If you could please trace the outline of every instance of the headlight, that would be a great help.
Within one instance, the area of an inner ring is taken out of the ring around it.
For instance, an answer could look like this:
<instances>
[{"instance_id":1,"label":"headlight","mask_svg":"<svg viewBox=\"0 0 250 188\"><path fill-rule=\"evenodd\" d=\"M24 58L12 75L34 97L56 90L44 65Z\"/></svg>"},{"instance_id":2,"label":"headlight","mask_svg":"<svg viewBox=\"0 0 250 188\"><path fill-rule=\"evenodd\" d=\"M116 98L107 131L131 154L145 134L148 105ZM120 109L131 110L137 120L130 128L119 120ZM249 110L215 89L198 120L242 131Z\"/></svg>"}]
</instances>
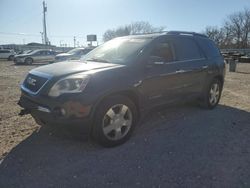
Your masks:
<instances>
[{"instance_id":1,"label":"headlight","mask_svg":"<svg viewBox=\"0 0 250 188\"><path fill-rule=\"evenodd\" d=\"M76 75L69 76L60 80L56 82L50 90L48 95L52 97L57 97L61 95L61 94L68 93L79 93L83 91L87 85L88 82L90 77L89 75L78 74Z\"/></svg>"}]
</instances>

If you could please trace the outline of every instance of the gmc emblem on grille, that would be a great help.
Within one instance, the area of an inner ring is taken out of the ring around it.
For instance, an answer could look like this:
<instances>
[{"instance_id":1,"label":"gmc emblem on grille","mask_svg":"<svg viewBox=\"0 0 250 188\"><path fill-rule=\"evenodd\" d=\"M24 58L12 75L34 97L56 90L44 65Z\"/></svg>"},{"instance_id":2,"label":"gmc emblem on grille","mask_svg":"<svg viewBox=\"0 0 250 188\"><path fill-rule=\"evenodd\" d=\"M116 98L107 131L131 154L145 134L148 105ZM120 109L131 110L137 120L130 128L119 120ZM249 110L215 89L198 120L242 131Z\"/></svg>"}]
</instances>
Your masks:
<instances>
[{"instance_id":1,"label":"gmc emblem on grille","mask_svg":"<svg viewBox=\"0 0 250 188\"><path fill-rule=\"evenodd\" d=\"M37 85L36 84L36 80L30 77L28 77L27 82L29 84L33 86Z\"/></svg>"}]
</instances>

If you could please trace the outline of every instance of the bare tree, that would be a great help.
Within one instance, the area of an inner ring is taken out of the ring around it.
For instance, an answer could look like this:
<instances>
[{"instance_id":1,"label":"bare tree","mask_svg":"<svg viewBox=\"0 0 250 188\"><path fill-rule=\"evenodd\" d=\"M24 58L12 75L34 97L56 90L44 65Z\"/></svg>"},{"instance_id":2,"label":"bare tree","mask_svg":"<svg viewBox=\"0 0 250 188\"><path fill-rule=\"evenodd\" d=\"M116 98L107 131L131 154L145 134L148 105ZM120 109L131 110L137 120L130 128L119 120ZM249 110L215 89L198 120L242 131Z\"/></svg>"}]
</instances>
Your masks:
<instances>
[{"instance_id":1,"label":"bare tree","mask_svg":"<svg viewBox=\"0 0 250 188\"><path fill-rule=\"evenodd\" d=\"M112 39L113 38L123 36L138 34L142 34L156 32L160 32L164 30L164 27L154 27L150 24L148 22L140 21L138 22L134 22L130 24L123 26L121 26L115 29L110 29L106 31L103 35L103 41L107 41Z\"/></svg>"},{"instance_id":2,"label":"bare tree","mask_svg":"<svg viewBox=\"0 0 250 188\"><path fill-rule=\"evenodd\" d=\"M205 31L204 32L207 36L213 40L222 48L246 48L250 47L250 9L246 8L242 11L236 12L230 15L225 19L224 23L221 28L215 27L206 27Z\"/></svg>"},{"instance_id":3,"label":"bare tree","mask_svg":"<svg viewBox=\"0 0 250 188\"><path fill-rule=\"evenodd\" d=\"M227 33L228 40L230 40L230 45L231 47L240 48L246 48L249 46L250 26L250 9L245 8L243 11L237 12L230 15L228 17L225 22L223 27L225 32Z\"/></svg>"},{"instance_id":4,"label":"bare tree","mask_svg":"<svg viewBox=\"0 0 250 188\"><path fill-rule=\"evenodd\" d=\"M109 29L109 30L106 31L103 35L104 42L105 41L107 41L111 39L116 37L116 34L114 30Z\"/></svg>"},{"instance_id":5,"label":"bare tree","mask_svg":"<svg viewBox=\"0 0 250 188\"><path fill-rule=\"evenodd\" d=\"M218 46L222 46L224 44L225 36L224 38L224 33L222 29L215 26L210 26L206 27L204 32L202 32L215 42Z\"/></svg>"},{"instance_id":6,"label":"bare tree","mask_svg":"<svg viewBox=\"0 0 250 188\"><path fill-rule=\"evenodd\" d=\"M132 23L128 26L130 29L130 33L131 35L138 34L151 33L155 32L159 32L163 31L165 27L154 27L150 24L148 22L140 21L141 22L136 22Z\"/></svg>"}]
</instances>

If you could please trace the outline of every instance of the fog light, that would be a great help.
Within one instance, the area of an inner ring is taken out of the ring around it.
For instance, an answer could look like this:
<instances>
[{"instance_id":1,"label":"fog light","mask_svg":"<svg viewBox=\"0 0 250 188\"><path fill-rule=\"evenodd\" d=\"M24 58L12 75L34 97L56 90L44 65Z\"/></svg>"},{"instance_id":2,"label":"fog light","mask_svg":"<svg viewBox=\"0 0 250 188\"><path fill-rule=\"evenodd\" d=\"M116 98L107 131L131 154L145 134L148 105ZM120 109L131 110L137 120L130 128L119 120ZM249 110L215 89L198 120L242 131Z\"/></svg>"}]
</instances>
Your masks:
<instances>
[{"instance_id":1,"label":"fog light","mask_svg":"<svg viewBox=\"0 0 250 188\"><path fill-rule=\"evenodd\" d=\"M47 108L40 106L38 106L37 109L38 111L47 112L45 113L50 113L50 110Z\"/></svg>"}]
</instances>

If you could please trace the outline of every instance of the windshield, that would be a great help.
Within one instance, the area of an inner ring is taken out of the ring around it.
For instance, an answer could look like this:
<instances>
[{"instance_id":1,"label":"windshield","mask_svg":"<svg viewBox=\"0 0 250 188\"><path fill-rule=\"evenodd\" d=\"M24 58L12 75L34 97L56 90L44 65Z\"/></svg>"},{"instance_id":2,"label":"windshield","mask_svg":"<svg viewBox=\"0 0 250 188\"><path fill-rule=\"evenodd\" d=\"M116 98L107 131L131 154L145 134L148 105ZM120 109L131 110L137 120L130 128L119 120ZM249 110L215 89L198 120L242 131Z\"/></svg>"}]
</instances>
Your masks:
<instances>
[{"instance_id":1,"label":"windshield","mask_svg":"<svg viewBox=\"0 0 250 188\"><path fill-rule=\"evenodd\" d=\"M87 61L95 61L107 63L122 64L126 64L136 57L136 56L143 48L143 47L151 41L149 38L117 38L107 42L93 50L92 51L82 58L82 60Z\"/></svg>"},{"instance_id":2,"label":"windshield","mask_svg":"<svg viewBox=\"0 0 250 188\"><path fill-rule=\"evenodd\" d=\"M22 53L24 54L28 54L32 52L32 50L27 50Z\"/></svg>"},{"instance_id":3,"label":"windshield","mask_svg":"<svg viewBox=\"0 0 250 188\"><path fill-rule=\"evenodd\" d=\"M35 50L33 51L32 51L28 54L33 55L40 51L41 50Z\"/></svg>"},{"instance_id":4,"label":"windshield","mask_svg":"<svg viewBox=\"0 0 250 188\"><path fill-rule=\"evenodd\" d=\"M73 54L77 54L79 52L83 50L81 49L73 49L69 51L66 53L73 55Z\"/></svg>"}]
</instances>

